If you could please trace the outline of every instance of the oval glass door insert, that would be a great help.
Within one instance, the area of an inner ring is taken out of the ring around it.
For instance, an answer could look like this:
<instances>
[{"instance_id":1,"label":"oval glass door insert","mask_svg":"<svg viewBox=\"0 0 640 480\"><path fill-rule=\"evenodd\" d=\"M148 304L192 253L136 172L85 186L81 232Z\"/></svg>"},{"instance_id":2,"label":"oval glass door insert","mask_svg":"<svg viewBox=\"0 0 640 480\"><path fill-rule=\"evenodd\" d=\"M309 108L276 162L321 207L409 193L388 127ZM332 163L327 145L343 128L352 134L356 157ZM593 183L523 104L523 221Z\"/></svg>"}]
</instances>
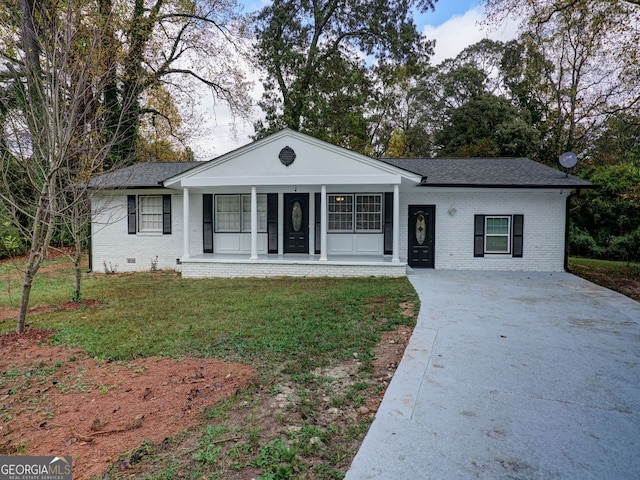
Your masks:
<instances>
[{"instance_id":1,"label":"oval glass door insert","mask_svg":"<svg viewBox=\"0 0 640 480\"><path fill-rule=\"evenodd\" d=\"M419 245L423 245L426 239L426 219L424 213L418 213L416 221L415 232L416 240Z\"/></svg>"},{"instance_id":2,"label":"oval glass door insert","mask_svg":"<svg viewBox=\"0 0 640 480\"><path fill-rule=\"evenodd\" d=\"M292 207L291 216L292 226L295 232L299 232L302 226L302 209L301 205L299 201L295 201Z\"/></svg>"}]
</instances>

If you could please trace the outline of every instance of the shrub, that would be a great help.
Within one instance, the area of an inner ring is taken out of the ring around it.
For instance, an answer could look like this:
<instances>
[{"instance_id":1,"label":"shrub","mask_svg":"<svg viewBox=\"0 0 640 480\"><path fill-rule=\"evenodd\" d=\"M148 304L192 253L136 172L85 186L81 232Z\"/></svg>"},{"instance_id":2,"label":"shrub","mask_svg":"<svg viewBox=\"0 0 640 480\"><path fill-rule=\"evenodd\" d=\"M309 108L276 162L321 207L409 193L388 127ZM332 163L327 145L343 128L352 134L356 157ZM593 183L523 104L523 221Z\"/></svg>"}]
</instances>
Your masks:
<instances>
[{"instance_id":1,"label":"shrub","mask_svg":"<svg viewBox=\"0 0 640 480\"><path fill-rule=\"evenodd\" d=\"M0 259L24 254L26 251L26 245L16 228L7 222L0 225Z\"/></svg>"},{"instance_id":2,"label":"shrub","mask_svg":"<svg viewBox=\"0 0 640 480\"><path fill-rule=\"evenodd\" d=\"M574 256L589 258L600 258L602 255L602 248L598 246L597 242L595 240L588 232L572 226L570 230L569 250L571 255Z\"/></svg>"},{"instance_id":3,"label":"shrub","mask_svg":"<svg viewBox=\"0 0 640 480\"><path fill-rule=\"evenodd\" d=\"M611 238L604 252L604 257L611 260L630 261L640 261L640 226L636 230L626 235Z\"/></svg>"}]
</instances>

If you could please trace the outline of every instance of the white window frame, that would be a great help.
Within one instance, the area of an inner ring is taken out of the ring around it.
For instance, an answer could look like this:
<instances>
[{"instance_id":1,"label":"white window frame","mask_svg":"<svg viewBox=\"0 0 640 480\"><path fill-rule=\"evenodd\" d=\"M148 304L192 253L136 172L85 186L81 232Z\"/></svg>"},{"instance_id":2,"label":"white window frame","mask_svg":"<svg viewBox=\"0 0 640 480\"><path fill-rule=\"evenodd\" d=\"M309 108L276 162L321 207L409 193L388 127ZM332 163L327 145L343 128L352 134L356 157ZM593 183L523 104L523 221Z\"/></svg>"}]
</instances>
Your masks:
<instances>
[{"instance_id":1,"label":"white window frame","mask_svg":"<svg viewBox=\"0 0 640 480\"><path fill-rule=\"evenodd\" d=\"M484 253L489 254L504 254L506 255L511 254L511 246L512 216L508 215L486 215L484 219L485 224L484 227ZM507 233L489 233L488 230L489 219L507 219ZM506 250L490 250L488 247L488 237L497 238L506 238Z\"/></svg>"},{"instance_id":2,"label":"white window frame","mask_svg":"<svg viewBox=\"0 0 640 480\"><path fill-rule=\"evenodd\" d=\"M143 233L163 233L163 195L138 195L138 232ZM145 202L148 200L157 200L157 205Z\"/></svg>"},{"instance_id":3,"label":"white window frame","mask_svg":"<svg viewBox=\"0 0 640 480\"><path fill-rule=\"evenodd\" d=\"M351 194L335 193L327 194L327 213L328 233L382 233L383 229L383 217L384 199L382 193L355 193ZM362 223L376 222L377 216L377 228L362 228ZM368 197L375 197L379 200L373 203L365 204L364 199ZM365 207L370 207L373 205L379 206L378 211L369 211ZM337 211L337 206L343 204L345 208L341 211ZM343 228L330 228L337 223ZM338 222L335 218L331 218L339 215L342 219Z\"/></svg>"},{"instance_id":4,"label":"white window frame","mask_svg":"<svg viewBox=\"0 0 640 480\"><path fill-rule=\"evenodd\" d=\"M354 224L356 233L381 233L383 229L383 198L382 194L355 194L355 222ZM358 226L364 224L369 224L369 222L377 223L377 228L363 228ZM367 203L365 204L362 200L366 197L372 197L377 198L377 202ZM378 211L365 210L365 207L372 208L378 207Z\"/></svg>"},{"instance_id":5,"label":"white window frame","mask_svg":"<svg viewBox=\"0 0 640 480\"><path fill-rule=\"evenodd\" d=\"M327 231L331 233L352 233L354 226L354 210L353 195L334 193L327 195ZM331 228L331 225L338 225L343 228Z\"/></svg>"},{"instance_id":6,"label":"white window frame","mask_svg":"<svg viewBox=\"0 0 640 480\"><path fill-rule=\"evenodd\" d=\"M216 194L214 197L214 231L217 233L251 233L251 194ZM258 210L257 214L258 226L258 233L267 233L267 194L257 194L257 204ZM227 210L222 212L218 211L218 202L221 197L237 198L238 211ZM237 215L237 220L233 226L220 226L219 221L219 215Z\"/></svg>"}]
</instances>

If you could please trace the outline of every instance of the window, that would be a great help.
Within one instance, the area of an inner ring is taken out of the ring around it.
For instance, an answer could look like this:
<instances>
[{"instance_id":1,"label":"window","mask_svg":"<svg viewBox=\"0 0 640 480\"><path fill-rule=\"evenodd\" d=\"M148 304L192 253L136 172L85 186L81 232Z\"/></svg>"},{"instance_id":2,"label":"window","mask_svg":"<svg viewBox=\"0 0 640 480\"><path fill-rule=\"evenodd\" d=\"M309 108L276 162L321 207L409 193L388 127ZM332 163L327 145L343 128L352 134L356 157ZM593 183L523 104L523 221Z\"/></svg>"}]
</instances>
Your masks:
<instances>
[{"instance_id":1,"label":"window","mask_svg":"<svg viewBox=\"0 0 640 480\"><path fill-rule=\"evenodd\" d=\"M139 196L139 219L140 225L139 232L161 232L163 227L162 210L162 196Z\"/></svg>"},{"instance_id":2,"label":"window","mask_svg":"<svg viewBox=\"0 0 640 480\"><path fill-rule=\"evenodd\" d=\"M328 232L382 232L382 194L331 194L327 196L328 222Z\"/></svg>"},{"instance_id":3,"label":"window","mask_svg":"<svg viewBox=\"0 0 640 480\"><path fill-rule=\"evenodd\" d=\"M251 195L215 195L215 231L223 233L228 232L251 232ZM267 228L267 195L257 195L257 208L258 232L266 232Z\"/></svg>"},{"instance_id":4,"label":"window","mask_svg":"<svg viewBox=\"0 0 640 480\"><path fill-rule=\"evenodd\" d=\"M485 253L510 253L510 217L493 217L487 216L485 219Z\"/></svg>"},{"instance_id":5,"label":"window","mask_svg":"<svg viewBox=\"0 0 640 480\"><path fill-rule=\"evenodd\" d=\"M382 200L381 195L356 195L356 231L381 231L382 219Z\"/></svg>"},{"instance_id":6,"label":"window","mask_svg":"<svg viewBox=\"0 0 640 480\"><path fill-rule=\"evenodd\" d=\"M328 231L339 232L349 232L353 231L353 195L340 195L327 195L328 217Z\"/></svg>"},{"instance_id":7,"label":"window","mask_svg":"<svg viewBox=\"0 0 640 480\"><path fill-rule=\"evenodd\" d=\"M164 195L127 195L127 222L128 234L145 233L154 233L171 234L171 195L166 194Z\"/></svg>"},{"instance_id":8,"label":"window","mask_svg":"<svg viewBox=\"0 0 640 480\"><path fill-rule=\"evenodd\" d=\"M486 254L512 254L512 257L523 257L523 215L475 215L475 226L474 257L482 257Z\"/></svg>"}]
</instances>

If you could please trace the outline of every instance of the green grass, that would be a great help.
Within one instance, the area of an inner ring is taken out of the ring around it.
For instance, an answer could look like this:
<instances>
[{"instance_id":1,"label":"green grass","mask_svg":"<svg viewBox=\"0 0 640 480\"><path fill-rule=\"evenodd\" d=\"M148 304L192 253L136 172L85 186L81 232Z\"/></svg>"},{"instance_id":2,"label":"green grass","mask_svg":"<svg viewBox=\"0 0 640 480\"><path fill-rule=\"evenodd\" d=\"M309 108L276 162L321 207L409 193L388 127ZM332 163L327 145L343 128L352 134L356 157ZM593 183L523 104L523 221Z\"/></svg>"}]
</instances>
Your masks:
<instances>
[{"instance_id":1,"label":"green grass","mask_svg":"<svg viewBox=\"0 0 640 480\"><path fill-rule=\"evenodd\" d=\"M379 387L372 375L373 350L382 332L394 329L401 324L413 325L416 319L403 316L399 303L414 302L418 311L418 297L407 279L364 278L360 279L309 278L237 279L184 279L170 271L133 274L84 276L83 298L99 300L99 305L75 310L59 309L27 317L28 328L55 329L54 342L81 347L94 357L121 360L152 355L214 357L252 364L259 373L257 384L208 409L197 432L197 447L186 455L179 453L180 445L166 452L157 446L143 445L128 456L129 463L141 464L147 478L163 479L186 475L191 478L227 478L230 472L248 469L258 479L316 478L336 480L342 477L370 423L367 417L344 418L339 425L327 418L326 409L337 403L343 409L354 411L372 396L380 396ZM54 306L70 300L73 286L73 270L42 271L34 281L32 304ZM318 367L353 363L357 357L358 373L340 392L327 392L329 377L315 372ZM6 265L0 272L0 305L16 305L19 298L20 278L10 281ZM269 411L270 399L277 395L285 384L295 398L284 410ZM0 321L0 333L14 330L15 320ZM68 388L75 391L81 388L70 378ZM26 372L12 371L4 374L23 376Z\"/></svg>"},{"instance_id":2,"label":"green grass","mask_svg":"<svg viewBox=\"0 0 640 480\"><path fill-rule=\"evenodd\" d=\"M593 267L609 269L610 270L623 272L631 270L640 270L640 263L633 262L604 260L572 257L569 260L570 267L575 266Z\"/></svg>"},{"instance_id":3,"label":"green grass","mask_svg":"<svg viewBox=\"0 0 640 480\"><path fill-rule=\"evenodd\" d=\"M41 269L34 279L30 299L30 307L37 307L50 305L71 300L74 288L73 270L66 258L45 262L45 265L53 265L67 263L63 271L48 271ZM22 264L15 261L5 260L0 263L0 305L18 308L21 299L23 276ZM85 281L89 284L93 281L88 276Z\"/></svg>"},{"instance_id":4,"label":"green grass","mask_svg":"<svg viewBox=\"0 0 640 480\"><path fill-rule=\"evenodd\" d=\"M569 258L569 268L571 272L592 282L606 287L624 294L637 301L640 301L640 263L578 258Z\"/></svg>"},{"instance_id":5,"label":"green grass","mask_svg":"<svg viewBox=\"0 0 640 480\"><path fill-rule=\"evenodd\" d=\"M188 280L171 273L141 273L133 275L111 276L94 276L85 282L84 297L100 300L99 306L77 311L60 310L29 317L28 322L31 327L56 329L56 342L80 346L93 356L116 359L127 359L140 356L163 355L172 356L185 355L231 359L257 364L285 362L293 357L306 368L312 365L324 365L327 356L338 359L350 357L355 353L365 355L378 340L380 331L399 323L406 323L398 304L403 301L418 301L407 279L296 279L288 278L266 279L214 279ZM59 271L58 276L42 277L34 287L34 297L52 304L68 300L69 294L63 274ZM374 298L384 298L385 302L369 302ZM42 289L51 290L48 296L41 293ZM4 322L4 331L13 327ZM7 301L0 295L0 304Z\"/></svg>"}]
</instances>

